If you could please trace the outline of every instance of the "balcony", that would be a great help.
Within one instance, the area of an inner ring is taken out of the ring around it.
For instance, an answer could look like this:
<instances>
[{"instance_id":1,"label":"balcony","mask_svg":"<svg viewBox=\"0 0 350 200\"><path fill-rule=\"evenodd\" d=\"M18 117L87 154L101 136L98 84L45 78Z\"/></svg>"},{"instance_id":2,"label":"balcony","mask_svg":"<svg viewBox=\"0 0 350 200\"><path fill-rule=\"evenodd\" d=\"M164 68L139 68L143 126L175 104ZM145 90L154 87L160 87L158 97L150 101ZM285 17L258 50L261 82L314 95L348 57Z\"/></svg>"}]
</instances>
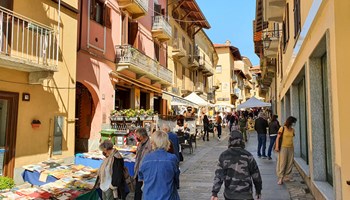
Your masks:
<instances>
[{"instance_id":1,"label":"balcony","mask_svg":"<svg viewBox=\"0 0 350 200\"><path fill-rule=\"evenodd\" d=\"M40 78L50 77L54 72L58 71L58 47L57 40L58 34L52 28L25 17L0 6L0 16L2 19L0 25L1 32L0 33L0 65L7 68L20 71L31 72L30 77L30 83L31 81L31 75L36 74L35 77ZM36 77L40 74L45 77Z\"/></svg>"},{"instance_id":2,"label":"balcony","mask_svg":"<svg viewBox=\"0 0 350 200\"><path fill-rule=\"evenodd\" d=\"M198 69L199 65L199 56L194 55L190 55L189 57L188 55L188 65L187 65L190 70L194 70Z\"/></svg>"},{"instance_id":3,"label":"balcony","mask_svg":"<svg viewBox=\"0 0 350 200\"><path fill-rule=\"evenodd\" d=\"M231 79L233 84L236 84L238 81L237 75L235 74L233 74Z\"/></svg>"},{"instance_id":4,"label":"balcony","mask_svg":"<svg viewBox=\"0 0 350 200\"><path fill-rule=\"evenodd\" d=\"M265 47L264 56L269 58L273 58L277 56L277 54L279 47L279 40L281 36L281 31L277 30L273 30L271 31L264 31L263 38L264 36L264 38L263 42Z\"/></svg>"},{"instance_id":5,"label":"balcony","mask_svg":"<svg viewBox=\"0 0 350 200\"><path fill-rule=\"evenodd\" d=\"M139 50L134 48L130 45L116 45L116 53L117 71L121 71L127 69L136 73L138 78L147 77L152 80L152 83L160 82L163 85L167 86L171 85L172 81L172 71L169 70L161 65L155 60L147 56Z\"/></svg>"},{"instance_id":6,"label":"balcony","mask_svg":"<svg viewBox=\"0 0 350 200\"><path fill-rule=\"evenodd\" d=\"M185 80L185 76L183 76L182 82L181 93L184 94L188 94L192 92L193 90L193 82L190 81L186 82Z\"/></svg>"},{"instance_id":7,"label":"balcony","mask_svg":"<svg viewBox=\"0 0 350 200\"><path fill-rule=\"evenodd\" d=\"M201 82L196 82L195 85L194 90L196 93L203 94L204 90L204 84Z\"/></svg>"},{"instance_id":8,"label":"balcony","mask_svg":"<svg viewBox=\"0 0 350 200\"><path fill-rule=\"evenodd\" d=\"M284 11L286 4L286 0L265 0L264 11L264 19L267 19L267 21L276 22L282 22L283 18Z\"/></svg>"},{"instance_id":9,"label":"balcony","mask_svg":"<svg viewBox=\"0 0 350 200\"><path fill-rule=\"evenodd\" d=\"M181 38L175 38L173 41L173 49L172 51L173 55L172 53L173 58L178 59L185 57L187 53L184 47L182 40L179 39Z\"/></svg>"},{"instance_id":10,"label":"balcony","mask_svg":"<svg viewBox=\"0 0 350 200\"><path fill-rule=\"evenodd\" d=\"M170 25L163 16L154 16L153 19L152 31L152 35L153 37L158 39L161 42L167 41L171 38L172 34L172 30Z\"/></svg>"},{"instance_id":11,"label":"balcony","mask_svg":"<svg viewBox=\"0 0 350 200\"><path fill-rule=\"evenodd\" d=\"M252 83L250 81L246 80L244 80L244 87L247 89L252 89L253 87Z\"/></svg>"},{"instance_id":12,"label":"balcony","mask_svg":"<svg viewBox=\"0 0 350 200\"><path fill-rule=\"evenodd\" d=\"M147 14L148 10L148 0L117 0L119 7L126 10L130 13L132 18L135 19L143 16Z\"/></svg>"}]
</instances>

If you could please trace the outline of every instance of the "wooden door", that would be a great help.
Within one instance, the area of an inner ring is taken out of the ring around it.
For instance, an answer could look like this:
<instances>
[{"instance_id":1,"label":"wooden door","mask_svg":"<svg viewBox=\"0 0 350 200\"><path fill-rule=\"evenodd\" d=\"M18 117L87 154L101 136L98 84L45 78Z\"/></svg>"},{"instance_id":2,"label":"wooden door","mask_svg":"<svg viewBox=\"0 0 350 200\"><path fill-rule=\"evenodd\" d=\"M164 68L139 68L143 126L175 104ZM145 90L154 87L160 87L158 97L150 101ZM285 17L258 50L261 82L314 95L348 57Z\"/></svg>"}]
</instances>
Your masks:
<instances>
[{"instance_id":1,"label":"wooden door","mask_svg":"<svg viewBox=\"0 0 350 200\"><path fill-rule=\"evenodd\" d=\"M19 93L6 92L0 91L0 172L2 176L7 176L12 178L13 176L15 159L16 139L17 127L18 105L18 99Z\"/></svg>"}]
</instances>

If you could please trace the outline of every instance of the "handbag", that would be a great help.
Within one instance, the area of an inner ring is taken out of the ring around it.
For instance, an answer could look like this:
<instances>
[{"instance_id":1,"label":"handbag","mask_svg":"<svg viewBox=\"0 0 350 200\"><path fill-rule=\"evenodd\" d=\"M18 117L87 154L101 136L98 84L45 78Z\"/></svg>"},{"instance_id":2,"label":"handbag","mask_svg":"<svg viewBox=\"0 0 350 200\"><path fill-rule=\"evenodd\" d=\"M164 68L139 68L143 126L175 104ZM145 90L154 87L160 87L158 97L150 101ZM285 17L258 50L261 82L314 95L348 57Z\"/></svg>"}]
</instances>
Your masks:
<instances>
[{"instance_id":1,"label":"handbag","mask_svg":"<svg viewBox=\"0 0 350 200\"><path fill-rule=\"evenodd\" d=\"M284 125L282 131L282 132L279 138L278 143L278 150L281 150L281 147L283 139L284 127ZM274 148L275 150L276 143L275 141Z\"/></svg>"}]
</instances>

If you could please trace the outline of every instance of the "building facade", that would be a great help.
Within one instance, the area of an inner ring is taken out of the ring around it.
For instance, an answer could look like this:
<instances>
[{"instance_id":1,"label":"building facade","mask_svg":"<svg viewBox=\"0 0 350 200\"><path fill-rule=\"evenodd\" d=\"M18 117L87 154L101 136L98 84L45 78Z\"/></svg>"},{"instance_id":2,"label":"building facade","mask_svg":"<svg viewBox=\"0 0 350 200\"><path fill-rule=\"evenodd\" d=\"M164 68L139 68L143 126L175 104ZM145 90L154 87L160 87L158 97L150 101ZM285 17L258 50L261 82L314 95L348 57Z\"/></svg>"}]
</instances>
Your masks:
<instances>
[{"instance_id":1,"label":"building facade","mask_svg":"<svg viewBox=\"0 0 350 200\"><path fill-rule=\"evenodd\" d=\"M346 155L350 148L348 142L350 136L347 132L347 116L350 110L347 104L350 94L348 89L350 70L346 67L348 62L347 46L350 42L348 36L350 32L345 19L350 17L350 2L333 0L314 0L310 1L290 0L257 0L256 17L254 24L254 39L256 53L260 56L262 71L260 82L269 98L274 102L282 122L290 115L295 116L298 120L295 129L295 163L316 199L350 199L349 177L350 161Z\"/></svg>"},{"instance_id":2,"label":"building facade","mask_svg":"<svg viewBox=\"0 0 350 200\"><path fill-rule=\"evenodd\" d=\"M171 36L171 28L167 21L167 8L165 0L154 1L140 0L127 1L123 0L113 1L88 0L79 2L80 15L79 24L77 77L78 83L76 100L77 104L76 115L78 119L76 129L76 151L85 151L96 148L99 141L101 129L109 127L110 121L109 116L112 110L131 109L152 109L158 113L166 113L166 104L162 98L162 90L172 84L172 72L167 69L167 42Z\"/></svg>"},{"instance_id":3,"label":"building facade","mask_svg":"<svg viewBox=\"0 0 350 200\"><path fill-rule=\"evenodd\" d=\"M64 159L68 162L73 160L74 156L75 95L76 77L76 67L77 13L77 3L73 0L68 0L59 5L57 1L45 0L1 0L0 5L0 104L0 174L4 176L13 177L16 183L22 182L21 172L23 172L22 166L48 159L52 157Z\"/></svg>"},{"instance_id":4,"label":"building facade","mask_svg":"<svg viewBox=\"0 0 350 200\"><path fill-rule=\"evenodd\" d=\"M237 100L243 100L243 77L245 77L244 72L244 66L243 62L239 64L243 64L236 70L235 65L235 61L241 61L242 57L239 51L239 49L231 45L230 41L228 41L224 44L214 44L219 57L218 63L215 69L214 84L218 86L215 97L216 99L216 103L220 105L235 105Z\"/></svg>"},{"instance_id":5,"label":"building facade","mask_svg":"<svg viewBox=\"0 0 350 200\"><path fill-rule=\"evenodd\" d=\"M173 80L172 85L168 89L170 96L167 94L168 102L169 102L168 106L170 109L172 99L176 99L184 97L193 92L195 92L201 96L204 100L208 100L207 95L210 90L210 83L211 79L209 77L213 76L213 66L216 61L217 63L217 56L210 40L202 29L209 29L210 26L195 0L185 0L177 1L173 0L168 2L168 10L169 22L172 28L172 37L168 44L168 67L173 73Z\"/></svg>"}]
</instances>

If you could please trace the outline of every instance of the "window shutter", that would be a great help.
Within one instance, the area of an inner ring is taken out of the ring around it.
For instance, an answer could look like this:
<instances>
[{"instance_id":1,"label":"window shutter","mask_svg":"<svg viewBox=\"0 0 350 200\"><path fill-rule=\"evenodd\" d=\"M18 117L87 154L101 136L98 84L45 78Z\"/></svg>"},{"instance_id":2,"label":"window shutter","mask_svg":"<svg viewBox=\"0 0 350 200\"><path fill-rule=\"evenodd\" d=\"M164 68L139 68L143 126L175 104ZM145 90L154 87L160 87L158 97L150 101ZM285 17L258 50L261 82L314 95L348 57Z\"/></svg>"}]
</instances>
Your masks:
<instances>
[{"instance_id":1,"label":"window shutter","mask_svg":"<svg viewBox=\"0 0 350 200\"><path fill-rule=\"evenodd\" d=\"M111 8L105 5L104 10L105 10L104 15L104 23L107 28L111 28Z\"/></svg>"}]
</instances>

